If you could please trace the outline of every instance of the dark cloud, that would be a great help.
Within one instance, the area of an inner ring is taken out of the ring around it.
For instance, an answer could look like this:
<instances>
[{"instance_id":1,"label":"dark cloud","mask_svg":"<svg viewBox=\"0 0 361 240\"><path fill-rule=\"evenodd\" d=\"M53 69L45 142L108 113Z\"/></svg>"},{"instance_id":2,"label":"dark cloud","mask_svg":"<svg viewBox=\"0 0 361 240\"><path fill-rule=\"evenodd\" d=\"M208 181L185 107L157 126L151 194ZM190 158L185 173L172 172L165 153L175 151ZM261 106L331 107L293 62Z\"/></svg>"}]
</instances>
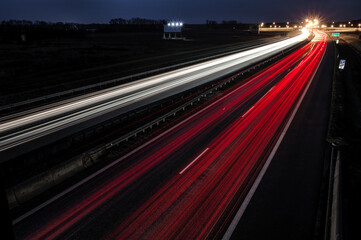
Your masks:
<instances>
[{"instance_id":1,"label":"dark cloud","mask_svg":"<svg viewBox=\"0 0 361 240\"><path fill-rule=\"evenodd\" d=\"M361 1L357 0L287 0L277 0L273 1L265 0L181 0L4 0L0 2L0 20L17 19L42 20L50 21L54 22L59 21L89 23L93 22L106 23L112 18L116 18L121 17L125 18L140 17L158 19L181 19L186 22L203 23L207 19L217 20L217 21L234 19L243 22L249 22L297 20L301 19L308 15L317 15L329 20L338 20L361 19Z\"/></svg>"}]
</instances>

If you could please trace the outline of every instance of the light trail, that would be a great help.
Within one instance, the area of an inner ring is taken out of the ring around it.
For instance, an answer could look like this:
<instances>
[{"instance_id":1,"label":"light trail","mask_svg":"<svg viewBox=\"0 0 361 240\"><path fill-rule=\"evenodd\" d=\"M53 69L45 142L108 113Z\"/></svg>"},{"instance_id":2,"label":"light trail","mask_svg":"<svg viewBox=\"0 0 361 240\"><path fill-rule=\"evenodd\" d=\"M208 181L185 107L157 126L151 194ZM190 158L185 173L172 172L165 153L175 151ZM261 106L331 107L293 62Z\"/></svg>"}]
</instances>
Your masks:
<instances>
[{"instance_id":1,"label":"light trail","mask_svg":"<svg viewBox=\"0 0 361 240\"><path fill-rule=\"evenodd\" d=\"M159 166L170 164L175 160L181 158L189 150L202 139L208 147L204 151L204 145L190 157L188 161L181 164L175 174L128 216L121 218L107 235L106 239L193 239L220 238L231 218L258 174L284 127L300 97L304 92L321 59L326 46L326 35L321 32L316 32L320 37L318 42L311 42L238 86L216 102L203 109L200 114L196 114L152 144L136 153L127 167L89 193L76 203L61 210L58 215L26 238L33 239L51 239L69 234L74 224L78 226L91 214L100 209L116 196L149 174L153 174ZM252 107L252 111L238 111L245 103L253 99L260 92L267 92ZM299 63L288 74L275 84L274 80L296 63ZM229 123L212 137L208 137L216 127L225 122ZM179 175L180 169L188 169Z\"/></svg>"},{"instance_id":2,"label":"light trail","mask_svg":"<svg viewBox=\"0 0 361 240\"><path fill-rule=\"evenodd\" d=\"M207 148L199 155L190 163L181 171L180 170L179 174L182 174L191 166L201 157L210 149L208 148Z\"/></svg>"},{"instance_id":3,"label":"light trail","mask_svg":"<svg viewBox=\"0 0 361 240\"><path fill-rule=\"evenodd\" d=\"M89 97L59 106L53 107L3 122L0 123L0 152L34 140L70 127L96 118L117 110L128 108L136 108L149 103L200 85L204 83L228 74L243 66L245 66L255 59L260 60L264 59L270 55L294 45L306 39L309 35L308 31L304 31L301 35L282 41L238 53L216 59L184 68L178 70L137 81L113 88L100 94Z\"/></svg>"}]
</instances>

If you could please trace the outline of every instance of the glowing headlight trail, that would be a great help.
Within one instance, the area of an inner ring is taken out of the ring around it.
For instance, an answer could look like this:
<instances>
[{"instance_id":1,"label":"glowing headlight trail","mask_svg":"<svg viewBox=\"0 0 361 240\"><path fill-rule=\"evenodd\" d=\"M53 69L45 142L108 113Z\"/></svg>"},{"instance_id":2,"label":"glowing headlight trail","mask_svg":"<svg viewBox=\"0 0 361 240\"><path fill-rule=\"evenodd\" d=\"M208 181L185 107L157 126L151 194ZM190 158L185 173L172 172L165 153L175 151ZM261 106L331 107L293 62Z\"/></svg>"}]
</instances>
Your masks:
<instances>
[{"instance_id":1,"label":"glowing headlight trail","mask_svg":"<svg viewBox=\"0 0 361 240\"><path fill-rule=\"evenodd\" d=\"M60 236L70 230L72 225L86 218L88 214L98 209L109 200L140 179L174 154L192 147L189 143L194 141L199 135L205 134L233 113L238 111L243 104L271 83L273 79L288 69L288 67L302 59L305 53L310 52L303 61L261 98L243 118L241 113L240 117L224 128L216 138L209 139L208 150L200 149L194 158L198 159L187 170L174 176L141 206L109 234L108 238L128 239L151 238L157 236L156 239L183 239L204 238L216 236L222 231L224 221L234 210L232 202L244 196L276 139L290 113L318 65L325 49L325 41L317 43L311 43L270 67L237 88L221 99L205 108L178 127L170 132L153 144L141 150L136 159L128 168L124 169L115 177L100 186L81 201L62 211L59 216L37 231L31 238L39 238L50 239ZM190 164L192 159L183 165L179 171Z\"/></svg>"},{"instance_id":2,"label":"glowing headlight trail","mask_svg":"<svg viewBox=\"0 0 361 240\"><path fill-rule=\"evenodd\" d=\"M70 103L55 107L5 122L0 124L0 151L8 149L21 144L60 130L79 123L115 110L120 109L153 96L163 96L165 92L175 89L186 84L192 83L193 87L233 71L239 65L254 59L263 59L268 55L289 47L303 40L309 36L309 32L304 29L301 35L285 40L231 55L174 71L120 86L103 93L87 98Z\"/></svg>"}]
</instances>

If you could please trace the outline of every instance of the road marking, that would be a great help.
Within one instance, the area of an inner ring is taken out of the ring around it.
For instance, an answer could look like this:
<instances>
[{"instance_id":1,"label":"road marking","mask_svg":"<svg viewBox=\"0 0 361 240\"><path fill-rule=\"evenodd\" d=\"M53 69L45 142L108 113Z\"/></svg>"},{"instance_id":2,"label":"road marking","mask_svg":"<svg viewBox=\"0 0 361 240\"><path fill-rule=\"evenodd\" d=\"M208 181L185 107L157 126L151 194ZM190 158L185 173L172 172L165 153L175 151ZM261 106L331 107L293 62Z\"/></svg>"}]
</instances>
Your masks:
<instances>
[{"instance_id":1,"label":"road marking","mask_svg":"<svg viewBox=\"0 0 361 240\"><path fill-rule=\"evenodd\" d=\"M242 115L242 118L248 114L254 107L253 105L249 110Z\"/></svg>"},{"instance_id":2,"label":"road marking","mask_svg":"<svg viewBox=\"0 0 361 240\"><path fill-rule=\"evenodd\" d=\"M242 118L246 116L260 101L270 92L271 92L272 89L273 91L274 86L266 92L267 93L263 95L250 109L241 116Z\"/></svg>"},{"instance_id":3,"label":"road marking","mask_svg":"<svg viewBox=\"0 0 361 240\"><path fill-rule=\"evenodd\" d=\"M223 240L229 240L243 215L248 205L259 185L272 160L280 145L292 121L298 110L298 109L302 102L304 97L306 94L316 74L326 52L327 48L326 48L316 70L311 78L311 79L298 102L292 114L280 136L265 163L257 177L254 183L248 193L246 197L236 214L227 230L222 239Z\"/></svg>"},{"instance_id":4,"label":"road marking","mask_svg":"<svg viewBox=\"0 0 361 240\"><path fill-rule=\"evenodd\" d=\"M209 148L207 148L199 155L190 163L181 171L180 170L179 174L182 174L195 162L209 150Z\"/></svg>"}]
</instances>

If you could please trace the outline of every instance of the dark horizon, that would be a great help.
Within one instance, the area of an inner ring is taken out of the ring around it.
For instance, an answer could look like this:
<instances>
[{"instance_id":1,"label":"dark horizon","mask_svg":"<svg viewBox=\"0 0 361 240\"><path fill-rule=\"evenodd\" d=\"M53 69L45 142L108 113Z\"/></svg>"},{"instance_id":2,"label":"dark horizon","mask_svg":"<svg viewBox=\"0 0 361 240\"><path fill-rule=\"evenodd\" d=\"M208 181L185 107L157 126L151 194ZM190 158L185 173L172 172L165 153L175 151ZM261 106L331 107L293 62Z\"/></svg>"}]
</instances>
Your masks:
<instances>
[{"instance_id":1,"label":"dark horizon","mask_svg":"<svg viewBox=\"0 0 361 240\"><path fill-rule=\"evenodd\" d=\"M0 20L0 24L13 21L25 22L30 22L33 24L40 23L55 24L59 23L68 24L92 25L96 25L111 24L110 21L116 19L121 19L121 17L117 18L111 19L110 18L108 22L95 22L83 23L79 22L59 21L49 21L41 19L29 20L31 19L10 19ZM234 19L230 19L228 20L220 20L215 22L220 25L225 23L228 24L231 22L236 21L237 24L242 24L246 25L259 24L255 22L241 22ZM185 22L179 19L156 19L137 17L133 17L128 19L123 19L126 20L130 20L140 18L138 19L152 20L156 22L167 21L174 21ZM336 20L332 22L339 23L345 23L349 21L353 22L357 22L361 21L361 18L357 19L341 20ZM216 21L211 19L207 19L203 22L197 23L186 22L183 24L188 25L198 25L207 24L207 20ZM282 24L287 22L287 20L276 21L276 23ZM331 23L331 21L326 21L325 19L324 23ZM270 22L265 21L264 23L272 23L272 21L268 21ZM289 21L292 23L297 23L297 21Z\"/></svg>"},{"instance_id":2,"label":"dark horizon","mask_svg":"<svg viewBox=\"0 0 361 240\"><path fill-rule=\"evenodd\" d=\"M0 2L0 21L15 19L20 20L24 19L33 21L60 22L68 22L84 24L99 23L99 24L106 23L115 18L122 18L129 19L135 17L150 19L181 20L186 23L193 24L202 24L209 20L213 20L219 22L223 20L235 20L242 23L277 22L297 22L302 20L307 17L318 17L326 21L348 21L361 19L359 9L361 9L361 2L354 0L339 1L333 0L326 1L319 0L293 1L295 0L286 1L280 0L272 2L262 0L251 2L245 2L234 0L227 0L223 1L215 0L203 1L177 0L173 1L157 0L153 1L141 0L124 1L120 2L113 0L91 0L87 1L79 0L56 0L52 1L38 0L31 1L19 0L8 0Z\"/></svg>"}]
</instances>

